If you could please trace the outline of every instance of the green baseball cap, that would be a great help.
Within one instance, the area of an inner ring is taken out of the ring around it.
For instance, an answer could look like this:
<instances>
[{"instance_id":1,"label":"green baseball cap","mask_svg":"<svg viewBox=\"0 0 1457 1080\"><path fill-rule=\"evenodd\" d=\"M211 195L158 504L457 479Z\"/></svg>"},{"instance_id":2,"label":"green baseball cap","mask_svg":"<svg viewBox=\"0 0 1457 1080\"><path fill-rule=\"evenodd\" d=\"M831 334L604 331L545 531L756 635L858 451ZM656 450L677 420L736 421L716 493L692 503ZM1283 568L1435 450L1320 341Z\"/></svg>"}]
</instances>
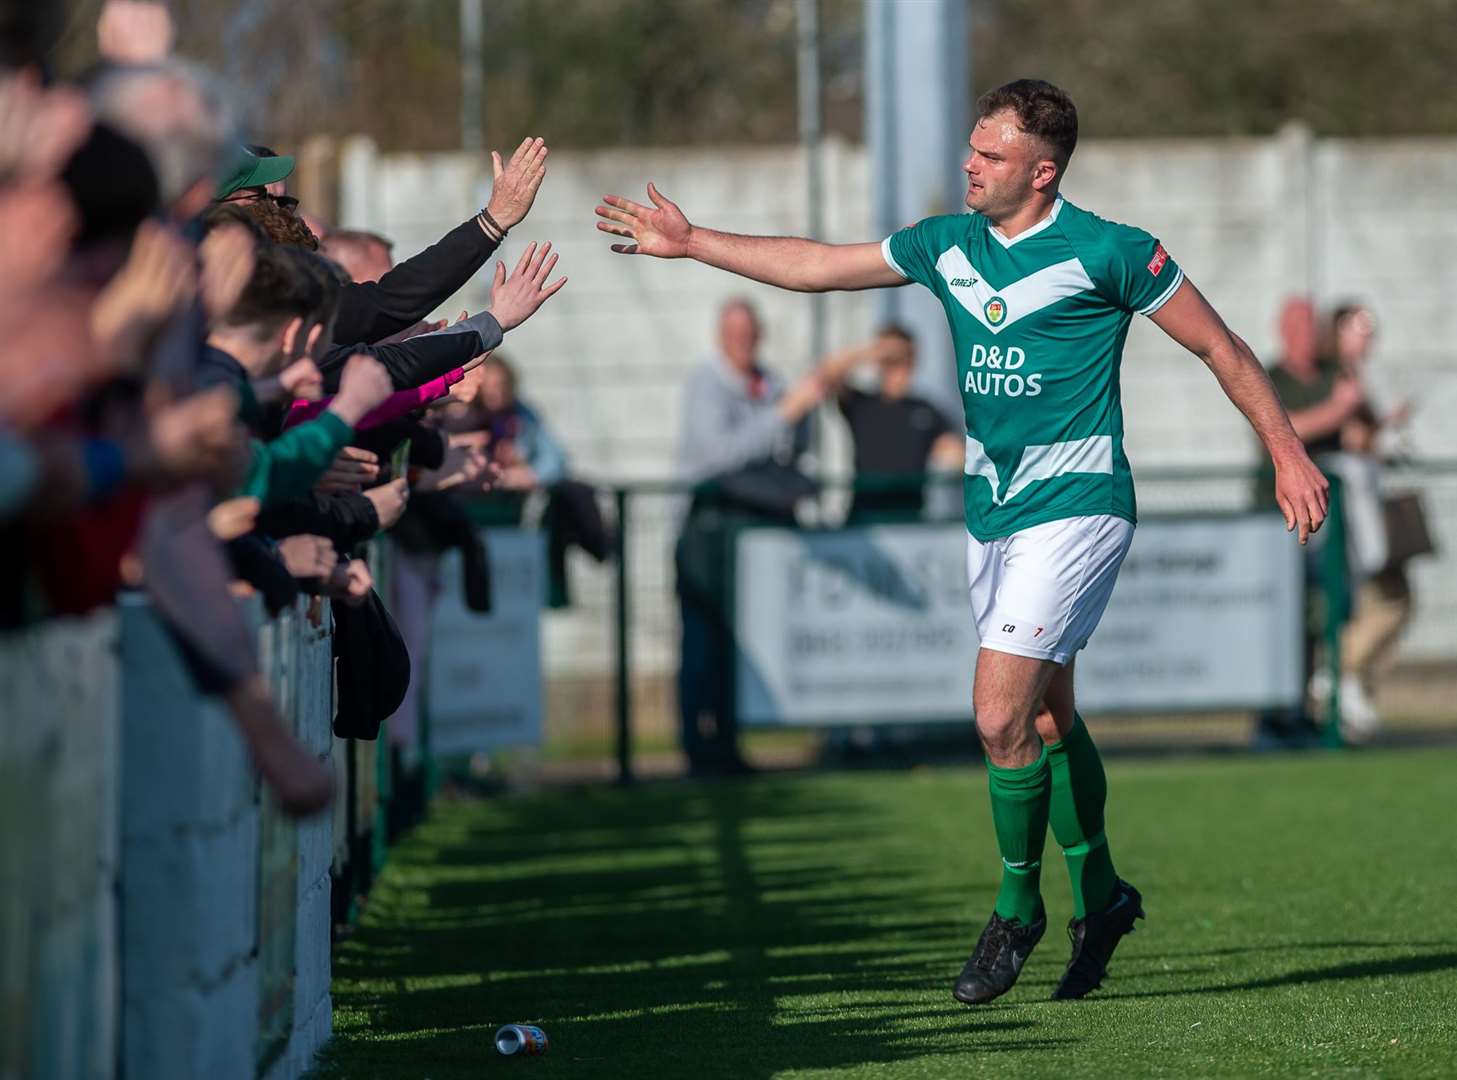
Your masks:
<instances>
[{"instance_id":1,"label":"green baseball cap","mask_svg":"<svg viewBox=\"0 0 1457 1080\"><path fill-rule=\"evenodd\" d=\"M215 195L215 200L221 200L243 188L263 186L284 180L295 170L295 157L286 155L262 157L240 146L223 175Z\"/></svg>"}]
</instances>

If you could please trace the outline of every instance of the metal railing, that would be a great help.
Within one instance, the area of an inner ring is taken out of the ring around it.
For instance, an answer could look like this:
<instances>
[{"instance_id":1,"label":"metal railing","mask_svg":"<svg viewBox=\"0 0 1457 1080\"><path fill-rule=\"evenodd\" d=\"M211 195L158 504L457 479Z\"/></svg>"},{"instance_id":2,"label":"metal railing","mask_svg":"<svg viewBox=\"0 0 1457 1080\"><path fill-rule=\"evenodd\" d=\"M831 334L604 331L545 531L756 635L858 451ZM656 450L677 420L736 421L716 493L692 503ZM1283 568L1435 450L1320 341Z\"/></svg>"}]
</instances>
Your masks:
<instances>
[{"instance_id":1,"label":"metal railing","mask_svg":"<svg viewBox=\"0 0 1457 1080\"><path fill-rule=\"evenodd\" d=\"M613 698L612 730L619 783L633 780L634 707L633 678L635 621L644 590L634 587L634 574L640 569L633 542L642 503L649 501L688 500L698 488L675 480L598 485L609 494L617 517L616 557L607 616L611 623ZM1261 469L1245 466L1185 466L1135 470L1141 518L1149 519L1251 511ZM1340 746L1341 633L1351 602L1344 495L1340 481L1332 476L1329 517L1321 535L1314 583L1324 594L1326 612L1320 637L1322 662L1327 671L1331 688L1325 703L1322 738L1328 746ZM945 473L892 479L831 476L819 478L812 516L818 528L835 525L851 495L860 493L926 489L927 485L949 482ZM1385 472L1389 479L1428 490L1457 482L1457 460L1420 460L1393 464ZM1450 507L1444 498L1436 516L1440 553L1457 550L1457 492L1455 488ZM664 540L671 532L671 515L657 514L651 522ZM959 493L960 476L949 477Z\"/></svg>"}]
</instances>

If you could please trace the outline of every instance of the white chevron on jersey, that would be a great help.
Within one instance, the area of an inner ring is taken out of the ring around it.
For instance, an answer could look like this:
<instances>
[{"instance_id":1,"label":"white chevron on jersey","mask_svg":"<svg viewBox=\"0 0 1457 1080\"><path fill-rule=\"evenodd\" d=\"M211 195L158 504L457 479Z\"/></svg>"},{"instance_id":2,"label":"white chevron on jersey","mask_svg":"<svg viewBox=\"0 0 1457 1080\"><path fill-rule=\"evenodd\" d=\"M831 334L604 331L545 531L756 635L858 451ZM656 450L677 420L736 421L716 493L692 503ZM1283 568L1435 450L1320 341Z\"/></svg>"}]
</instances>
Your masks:
<instances>
[{"instance_id":1,"label":"white chevron on jersey","mask_svg":"<svg viewBox=\"0 0 1457 1080\"><path fill-rule=\"evenodd\" d=\"M1023 318L1067 297L1093 289L1093 283L1079 260L1074 258L1045 267L1001 289L993 289L959 246L951 246L941 253L935 265L952 296L987 329L996 334ZM1005 305L1005 316L994 325L989 319L984 308L994 298L1000 298ZM971 280L970 285L953 282Z\"/></svg>"}]
</instances>

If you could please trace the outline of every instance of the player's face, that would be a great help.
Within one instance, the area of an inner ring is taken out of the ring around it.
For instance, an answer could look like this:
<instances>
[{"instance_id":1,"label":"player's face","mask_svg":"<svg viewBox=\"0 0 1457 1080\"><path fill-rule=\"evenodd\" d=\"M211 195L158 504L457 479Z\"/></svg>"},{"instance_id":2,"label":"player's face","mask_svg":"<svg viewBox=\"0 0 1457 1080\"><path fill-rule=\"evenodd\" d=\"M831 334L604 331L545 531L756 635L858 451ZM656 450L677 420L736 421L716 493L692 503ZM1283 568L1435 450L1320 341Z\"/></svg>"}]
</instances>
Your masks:
<instances>
[{"instance_id":1,"label":"player's face","mask_svg":"<svg viewBox=\"0 0 1457 1080\"><path fill-rule=\"evenodd\" d=\"M1044 173L1049 163L1041 140L1022 131L1013 112L1005 110L979 119L969 139L970 151L962 166L968 180L965 205L994 219L1009 214L1025 204L1037 188L1036 180Z\"/></svg>"}]
</instances>

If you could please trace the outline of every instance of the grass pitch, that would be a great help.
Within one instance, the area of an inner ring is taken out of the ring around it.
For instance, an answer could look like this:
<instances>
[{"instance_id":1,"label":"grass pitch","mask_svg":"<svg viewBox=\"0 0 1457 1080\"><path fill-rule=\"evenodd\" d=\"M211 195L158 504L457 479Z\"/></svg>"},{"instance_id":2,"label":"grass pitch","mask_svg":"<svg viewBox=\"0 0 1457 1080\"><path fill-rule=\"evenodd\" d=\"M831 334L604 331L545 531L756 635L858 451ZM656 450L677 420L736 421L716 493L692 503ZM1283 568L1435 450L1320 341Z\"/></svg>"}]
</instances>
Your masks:
<instances>
[{"instance_id":1,"label":"grass pitch","mask_svg":"<svg viewBox=\"0 0 1457 1080\"><path fill-rule=\"evenodd\" d=\"M1051 927L1010 995L973 1010L952 1001L950 987L993 903L998 865L982 772L967 768L761 777L717 784L670 783L438 806L434 818L394 851L357 934L337 951L334 1033L320 1076L474 1078L516 1071L536 1077L719 1077L1454 1076L1457 1063L1457 751L1440 750L1111 764L1109 830L1119 871L1143 890L1149 920L1120 947L1104 989L1080 1004L1045 1001L1067 958L1068 885L1050 836L1043 880ZM503 1059L492 1049L492 1033L501 1022L537 1022L552 1041L543 1059Z\"/></svg>"}]
</instances>

